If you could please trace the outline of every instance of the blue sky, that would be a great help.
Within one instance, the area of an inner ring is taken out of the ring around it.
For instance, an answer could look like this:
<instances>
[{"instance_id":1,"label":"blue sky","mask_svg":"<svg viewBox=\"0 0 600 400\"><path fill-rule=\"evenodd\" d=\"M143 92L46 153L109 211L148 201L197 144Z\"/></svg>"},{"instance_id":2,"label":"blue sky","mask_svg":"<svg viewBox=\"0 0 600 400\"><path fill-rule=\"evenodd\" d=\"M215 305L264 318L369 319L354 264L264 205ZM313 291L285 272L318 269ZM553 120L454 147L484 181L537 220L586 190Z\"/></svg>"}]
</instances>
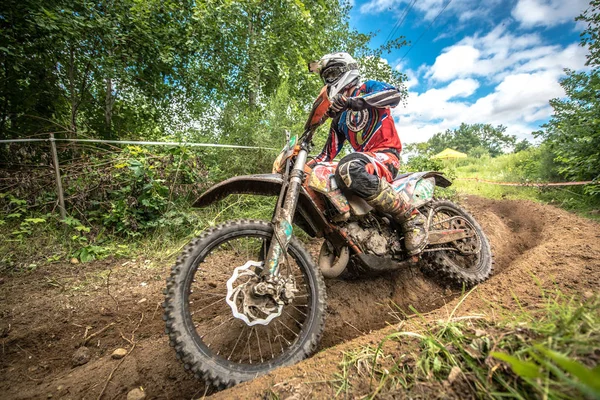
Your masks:
<instances>
[{"instance_id":1,"label":"blue sky","mask_svg":"<svg viewBox=\"0 0 600 400\"><path fill-rule=\"evenodd\" d=\"M558 80L564 76L564 68L584 70L586 50L579 46L579 34L584 26L573 19L588 7L587 0L449 0L393 0L353 0L350 16L350 25L362 32L378 32L371 45L375 47L385 42L396 27L395 37L402 35L415 46L411 49L404 47L385 56L385 61L408 76L407 86L409 93L406 106L397 106L393 112L399 133L405 143L425 141L435 133L458 127L461 122L503 124L509 133L533 141L531 133L550 118L552 110L548 103L549 99L565 96Z\"/></svg>"}]
</instances>

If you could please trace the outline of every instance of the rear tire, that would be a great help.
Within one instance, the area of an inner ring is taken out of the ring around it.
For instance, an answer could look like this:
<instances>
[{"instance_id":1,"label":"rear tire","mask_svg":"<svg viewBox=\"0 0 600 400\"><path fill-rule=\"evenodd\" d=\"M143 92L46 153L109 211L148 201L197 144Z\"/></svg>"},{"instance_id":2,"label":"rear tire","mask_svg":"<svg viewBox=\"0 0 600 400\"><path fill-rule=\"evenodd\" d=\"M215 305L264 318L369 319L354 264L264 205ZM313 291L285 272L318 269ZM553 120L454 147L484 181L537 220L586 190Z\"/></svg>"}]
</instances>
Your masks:
<instances>
[{"instance_id":1,"label":"rear tire","mask_svg":"<svg viewBox=\"0 0 600 400\"><path fill-rule=\"evenodd\" d=\"M426 250L438 248L459 247L466 249L481 248L477 254L465 255L459 252L450 250L443 250L424 253L423 259L430 271L442 274L456 283L472 286L485 281L492 274L493 264L492 254L489 242L480 225L469 213L459 206L448 200L435 200L423 210L424 215L429 215L429 211L433 210L433 217L430 224L429 229L450 229L449 222L440 222L456 216L460 217L467 221L470 229L474 231L475 237L463 239L455 242L427 247Z\"/></svg>"},{"instance_id":2,"label":"rear tire","mask_svg":"<svg viewBox=\"0 0 600 400\"><path fill-rule=\"evenodd\" d=\"M231 309L220 295L212 293L227 291L225 281L234 269L249 260L261 262L265 252L261 248L272 239L273 231L271 225L262 221L239 220L231 221L208 230L200 237L194 240L186 247L174 266L167 281L166 298L163 304L167 333L179 359L183 362L185 369L194 373L196 377L218 388L226 388L254 378L279 367L296 363L311 355L316 349L323 331L326 301L325 285L321 273L315 266L310 255L296 239L292 238L288 248L288 257L293 271L302 281L297 283L301 295L284 307L281 314L266 325L249 326L243 321L234 317Z\"/></svg>"}]
</instances>

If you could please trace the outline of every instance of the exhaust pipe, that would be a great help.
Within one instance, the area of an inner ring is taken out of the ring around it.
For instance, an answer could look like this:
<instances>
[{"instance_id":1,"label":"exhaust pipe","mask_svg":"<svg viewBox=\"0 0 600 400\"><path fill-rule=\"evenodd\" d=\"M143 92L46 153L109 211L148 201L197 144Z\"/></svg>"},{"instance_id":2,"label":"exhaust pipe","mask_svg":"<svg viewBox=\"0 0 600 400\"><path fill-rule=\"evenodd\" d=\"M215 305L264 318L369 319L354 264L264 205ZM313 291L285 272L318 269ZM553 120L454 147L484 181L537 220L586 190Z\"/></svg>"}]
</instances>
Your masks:
<instances>
[{"instance_id":1,"label":"exhaust pipe","mask_svg":"<svg viewBox=\"0 0 600 400\"><path fill-rule=\"evenodd\" d=\"M349 250L347 246L342 247L339 256L336 261L335 253L332 245L328 241L324 241L321 247L318 265L324 277L329 279L336 278L345 270L349 260Z\"/></svg>"}]
</instances>

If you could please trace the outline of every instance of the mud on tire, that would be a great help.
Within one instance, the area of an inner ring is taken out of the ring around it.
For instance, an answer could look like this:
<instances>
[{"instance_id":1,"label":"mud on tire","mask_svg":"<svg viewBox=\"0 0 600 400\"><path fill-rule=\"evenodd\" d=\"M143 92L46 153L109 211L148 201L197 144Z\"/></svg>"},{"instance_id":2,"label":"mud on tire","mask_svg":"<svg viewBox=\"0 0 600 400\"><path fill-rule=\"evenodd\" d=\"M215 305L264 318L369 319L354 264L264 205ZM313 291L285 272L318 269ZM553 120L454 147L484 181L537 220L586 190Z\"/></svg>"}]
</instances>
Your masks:
<instances>
[{"instance_id":1,"label":"mud on tire","mask_svg":"<svg viewBox=\"0 0 600 400\"><path fill-rule=\"evenodd\" d=\"M234 268L242 265L247 256L243 254L243 246L238 246L237 241L245 244L247 251L248 241L257 240L263 247L254 258L261 261L273 233L272 227L264 221L237 220L225 223L206 231L203 235L189 243L175 264L167 281L166 296L163 306L167 333L179 359L195 376L218 388L226 388L251 379L282 366L294 364L309 356L315 351L324 327L326 297L324 280L320 272L315 266L309 254L296 239L292 238L288 248L288 259L296 268L295 272L302 280L305 295L300 294L289 306L285 304L282 314L266 325L247 326L242 320L233 317L232 310L221 298L210 293L224 287ZM216 344L209 342L214 335ZM215 321L214 326L207 326L211 321ZM204 300L203 295L214 297ZM252 352L257 353L253 361ZM236 330L241 330L239 337Z\"/></svg>"},{"instance_id":2,"label":"mud on tire","mask_svg":"<svg viewBox=\"0 0 600 400\"><path fill-rule=\"evenodd\" d=\"M475 219L464 209L450 201L446 200L436 200L430 203L424 211L428 215L431 209L433 212L433 218L431 222L430 229L441 229L436 225L436 221L444 220L454 216L458 216L464 218L471 226L476 236L474 238L462 239L462 241L478 241L477 246L481 246L478 255L460 255L459 253L449 250L436 251L425 253L423 260L428 271L436 273L440 273L450 279L457 284L475 285L488 279L492 272L493 263L492 254L489 242L481 227ZM449 247L446 245L439 245L435 247ZM475 244L465 243L465 245L475 246Z\"/></svg>"}]
</instances>

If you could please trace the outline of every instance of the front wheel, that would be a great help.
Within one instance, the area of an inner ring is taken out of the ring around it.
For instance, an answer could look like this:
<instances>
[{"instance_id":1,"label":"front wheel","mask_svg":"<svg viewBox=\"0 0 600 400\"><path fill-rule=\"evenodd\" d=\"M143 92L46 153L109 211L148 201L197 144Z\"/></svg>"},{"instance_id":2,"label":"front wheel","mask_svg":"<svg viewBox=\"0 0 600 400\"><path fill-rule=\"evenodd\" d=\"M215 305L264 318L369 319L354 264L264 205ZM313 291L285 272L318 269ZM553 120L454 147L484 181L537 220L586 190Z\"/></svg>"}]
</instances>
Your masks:
<instances>
[{"instance_id":1,"label":"front wheel","mask_svg":"<svg viewBox=\"0 0 600 400\"><path fill-rule=\"evenodd\" d=\"M307 252L294 237L289 244L285 265L280 268L278 280L285 283L285 289L293 289L292 301L278 302L270 296L257 296L253 289L260 276L273 231L268 222L242 220L225 223L209 230L189 244L175 264L167 281L164 319L170 342L186 369L191 370L197 377L216 387L225 388L256 377L281 366L295 364L315 351L324 327L326 293L323 278Z\"/></svg>"},{"instance_id":2,"label":"front wheel","mask_svg":"<svg viewBox=\"0 0 600 400\"><path fill-rule=\"evenodd\" d=\"M430 246L424 250L424 260L428 268L435 272L439 272L459 284L475 285L484 281L491 275L493 263L491 250L489 242L481 227L470 214L459 206L447 200L436 200L428 205L423 211L428 216L429 230L466 229L470 236L448 243Z\"/></svg>"}]
</instances>

